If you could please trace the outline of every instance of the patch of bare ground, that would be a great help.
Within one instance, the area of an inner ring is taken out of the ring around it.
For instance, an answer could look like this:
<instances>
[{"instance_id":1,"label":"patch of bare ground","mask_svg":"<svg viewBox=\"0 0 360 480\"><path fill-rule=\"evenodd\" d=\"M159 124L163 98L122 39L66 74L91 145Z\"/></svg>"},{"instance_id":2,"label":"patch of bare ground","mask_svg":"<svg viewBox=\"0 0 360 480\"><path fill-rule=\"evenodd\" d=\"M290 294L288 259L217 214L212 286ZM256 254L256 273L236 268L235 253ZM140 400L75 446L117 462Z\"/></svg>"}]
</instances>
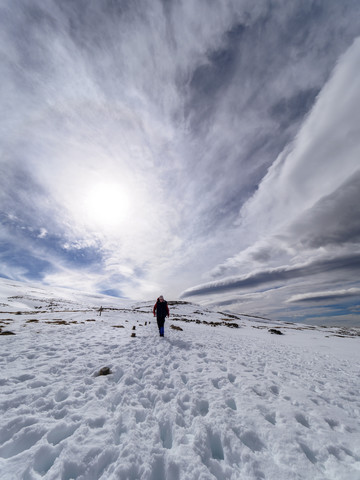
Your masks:
<instances>
[{"instance_id":1,"label":"patch of bare ground","mask_svg":"<svg viewBox=\"0 0 360 480\"><path fill-rule=\"evenodd\" d=\"M183 331L184 330L180 327L172 324L170 326L171 329L179 331Z\"/></svg>"},{"instance_id":2,"label":"patch of bare ground","mask_svg":"<svg viewBox=\"0 0 360 480\"><path fill-rule=\"evenodd\" d=\"M224 321L214 322L215 321L210 321L195 319L180 317L172 315L172 320L176 321L180 321L188 323L204 324L213 327L222 326L226 326L230 328L239 328L238 324L233 322L229 322L228 320Z\"/></svg>"},{"instance_id":3,"label":"patch of bare ground","mask_svg":"<svg viewBox=\"0 0 360 480\"><path fill-rule=\"evenodd\" d=\"M185 317L181 317L176 315L172 315L171 318L176 321L193 322L196 320L192 320ZM200 322L200 320L197 321Z\"/></svg>"},{"instance_id":4,"label":"patch of bare ground","mask_svg":"<svg viewBox=\"0 0 360 480\"><path fill-rule=\"evenodd\" d=\"M230 319L235 320L241 320L241 319L238 315L230 314L222 312L217 312L224 317L228 317L226 318L222 318L222 320L226 321Z\"/></svg>"},{"instance_id":5,"label":"patch of bare ground","mask_svg":"<svg viewBox=\"0 0 360 480\"><path fill-rule=\"evenodd\" d=\"M167 301L168 305L172 306L179 305L189 305L190 303L191 302L181 301Z\"/></svg>"},{"instance_id":6,"label":"patch of bare ground","mask_svg":"<svg viewBox=\"0 0 360 480\"><path fill-rule=\"evenodd\" d=\"M341 328L341 329L334 331L336 332L331 332L332 334L328 336L333 336L345 338L355 338L360 336L360 328L351 328L345 329L347 328Z\"/></svg>"},{"instance_id":7,"label":"patch of bare ground","mask_svg":"<svg viewBox=\"0 0 360 480\"><path fill-rule=\"evenodd\" d=\"M55 325L65 325L78 324L78 322L76 321L67 321L59 319L55 319L51 321L47 321L44 323L48 324Z\"/></svg>"},{"instance_id":8,"label":"patch of bare ground","mask_svg":"<svg viewBox=\"0 0 360 480\"><path fill-rule=\"evenodd\" d=\"M129 312L133 312L133 309L125 308L108 307L103 307L103 308L102 312L109 311L114 311Z\"/></svg>"},{"instance_id":9,"label":"patch of bare ground","mask_svg":"<svg viewBox=\"0 0 360 480\"><path fill-rule=\"evenodd\" d=\"M10 331L3 331L0 327L0 335L2 336L11 335L15 335L15 333Z\"/></svg>"},{"instance_id":10,"label":"patch of bare ground","mask_svg":"<svg viewBox=\"0 0 360 480\"><path fill-rule=\"evenodd\" d=\"M287 330L308 331L306 330L315 331L322 331L329 334L325 336L328 338L334 336L345 338L354 338L360 336L360 328L352 327L344 328L330 327L322 325L322 326L305 325L293 324L290 322L285 322L279 327L282 329ZM267 329L270 327L267 325L253 325L252 328L261 329Z\"/></svg>"}]
</instances>

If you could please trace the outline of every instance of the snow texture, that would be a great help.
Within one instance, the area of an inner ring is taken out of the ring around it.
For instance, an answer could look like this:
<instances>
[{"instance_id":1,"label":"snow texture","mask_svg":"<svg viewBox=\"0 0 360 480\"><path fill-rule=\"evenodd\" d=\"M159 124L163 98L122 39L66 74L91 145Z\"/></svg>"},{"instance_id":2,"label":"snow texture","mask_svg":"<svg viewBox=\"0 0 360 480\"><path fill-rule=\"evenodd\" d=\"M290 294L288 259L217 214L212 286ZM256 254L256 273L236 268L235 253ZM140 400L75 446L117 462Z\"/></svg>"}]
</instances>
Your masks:
<instances>
[{"instance_id":1,"label":"snow texture","mask_svg":"<svg viewBox=\"0 0 360 480\"><path fill-rule=\"evenodd\" d=\"M0 318L1 333L11 331L16 335L0 335L0 471L2 480L71 480L113 479L130 480L238 480L267 479L358 480L360 476L360 355L358 331L280 323L210 311L193 304L170 302L171 317L165 322L165 338L160 338L152 311L152 302L137 304L112 298L88 296L69 291L49 291L1 279ZM97 375L102 367L110 367L109 375ZM272 335L268 330L275 327L285 335ZM181 326L182 330L171 329L170 325ZM104 308L100 317L98 311L100 304Z\"/></svg>"}]
</instances>

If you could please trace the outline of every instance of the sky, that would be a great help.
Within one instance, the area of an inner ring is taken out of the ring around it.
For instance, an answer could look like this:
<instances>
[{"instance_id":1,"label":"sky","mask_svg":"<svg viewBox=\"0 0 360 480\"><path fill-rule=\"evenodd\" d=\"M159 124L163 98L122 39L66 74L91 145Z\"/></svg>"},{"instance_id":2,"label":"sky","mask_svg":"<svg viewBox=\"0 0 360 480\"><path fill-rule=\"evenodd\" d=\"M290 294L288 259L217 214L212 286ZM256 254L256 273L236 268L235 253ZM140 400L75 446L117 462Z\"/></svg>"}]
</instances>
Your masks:
<instances>
[{"instance_id":1,"label":"sky","mask_svg":"<svg viewBox=\"0 0 360 480\"><path fill-rule=\"evenodd\" d=\"M155 299L161 293L168 299L180 299L240 313L254 314L275 319L321 324L360 324L360 34L360 3L356 0L324 0L293 2L282 0L228 0L221 2L210 0L61 0L0 0L0 107L0 275L10 279L102 293L138 300Z\"/></svg>"}]
</instances>

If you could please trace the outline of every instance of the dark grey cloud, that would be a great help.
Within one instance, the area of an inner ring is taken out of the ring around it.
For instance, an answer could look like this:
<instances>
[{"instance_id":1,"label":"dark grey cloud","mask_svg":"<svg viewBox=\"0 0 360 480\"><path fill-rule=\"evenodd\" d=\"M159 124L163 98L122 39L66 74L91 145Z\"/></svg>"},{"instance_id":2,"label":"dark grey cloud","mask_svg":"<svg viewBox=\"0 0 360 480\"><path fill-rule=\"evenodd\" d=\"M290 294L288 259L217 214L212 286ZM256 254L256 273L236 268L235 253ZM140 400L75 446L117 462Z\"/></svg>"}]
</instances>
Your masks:
<instances>
[{"instance_id":1,"label":"dark grey cloud","mask_svg":"<svg viewBox=\"0 0 360 480\"><path fill-rule=\"evenodd\" d=\"M349 288L351 289L344 290L321 292L315 292L304 294L295 295L288 300L289 303L301 303L324 302L342 302L347 299L351 300L360 301L360 288Z\"/></svg>"},{"instance_id":2,"label":"dark grey cloud","mask_svg":"<svg viewBox=\"0 0 360 480\"><path fill-rule=\"evenodd\" d=\"M353 254L331 258L319 259L307 264L293 266L279 267L267 270L263 270L236 278L225 279L221 281L213 282L189 289L182 293L181 297L186 297L215 294L235 290L254 288L274 282L282 283L303 277L307 277L327 273L338 271L349 271L357 274L360 268L360 254Z\"/></svg>"},{"instance_id":3,"label":"dark grey cloud","mask_svg":"<svg viewBox=\"0 0 360 480\"><path fill-rule=\"evenodd\" d=\"M286 128L298 120L303 118L310 110L320 90L319 88L311 88L309 89L303 90L296 92L289 98L282 98L275 104L270 107L269 112L272 118L274 118L281 128Z\"/></svg>"},{"instance_id":4,"label":"dark grey cloud","mask_svg":"<svg viewBox=\"0 0 360 480\"><path fill-rule=\"evenodd\" d=\"M342 185L332 193L323 197L296 222L290 228L290 235L305 247L315 248L324 247L331 245L359 244L360 238L360 170L349 179Z\"/></svg>"},{"instance_id":5,"label":"dark grey cloud","mask_svg":"<svg viewBox=\"0 0 360 480\"><path fill-rule=\"evenodd\" d=\"M223 43L219 49L208 52L204 60L204 63L200 65L193 71L187 88L188 92L188 100L185 106L185 116L189 117L192 133L203 134L210 128L213 120L211 116L216 115L216 110L225 90L229 88L237 73L238 57L240 53L240 43L246 29L244 25L240 24L232 27L230 31L223 34Z\"/></svg>"},{"instance_id":6,"label":"dark grey cloud","mask_svg":"<svg viewBox=\"0 0 360 480\"><path fill-rule=\"evenodd\" d=\"M345 248L356 247L360 240L360 170L352 176L332 193L323 197L301 215L295 222L291 223L287 230L284 234L274 235L271 241L253 248L250 254L251 259L258 263L263 264L269 263L273 258L280 254L282 246L286 245L297 250L325 248ZM219 269L218 276L227 269Z\"/></svg>"}]
</instances>

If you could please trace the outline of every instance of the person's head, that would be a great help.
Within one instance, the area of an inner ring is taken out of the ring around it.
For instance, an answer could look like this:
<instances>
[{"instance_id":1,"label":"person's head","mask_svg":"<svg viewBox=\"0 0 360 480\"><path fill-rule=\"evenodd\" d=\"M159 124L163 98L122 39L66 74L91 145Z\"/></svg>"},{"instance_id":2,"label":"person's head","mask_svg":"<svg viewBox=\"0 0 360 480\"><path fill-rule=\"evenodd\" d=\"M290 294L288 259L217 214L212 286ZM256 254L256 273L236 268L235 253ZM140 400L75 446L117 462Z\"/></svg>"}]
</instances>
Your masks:
<instances>
[{"instance_id":1,"label":"person's head","mask_svg":"<svg viewBox=\"0 0 360 480\"><path fill-rule=\"evenodd\" d=\"M164 299L163 295L160 295L159 297L159 301L162 302L164 301Z\"/></svg>"}]
</instances>

